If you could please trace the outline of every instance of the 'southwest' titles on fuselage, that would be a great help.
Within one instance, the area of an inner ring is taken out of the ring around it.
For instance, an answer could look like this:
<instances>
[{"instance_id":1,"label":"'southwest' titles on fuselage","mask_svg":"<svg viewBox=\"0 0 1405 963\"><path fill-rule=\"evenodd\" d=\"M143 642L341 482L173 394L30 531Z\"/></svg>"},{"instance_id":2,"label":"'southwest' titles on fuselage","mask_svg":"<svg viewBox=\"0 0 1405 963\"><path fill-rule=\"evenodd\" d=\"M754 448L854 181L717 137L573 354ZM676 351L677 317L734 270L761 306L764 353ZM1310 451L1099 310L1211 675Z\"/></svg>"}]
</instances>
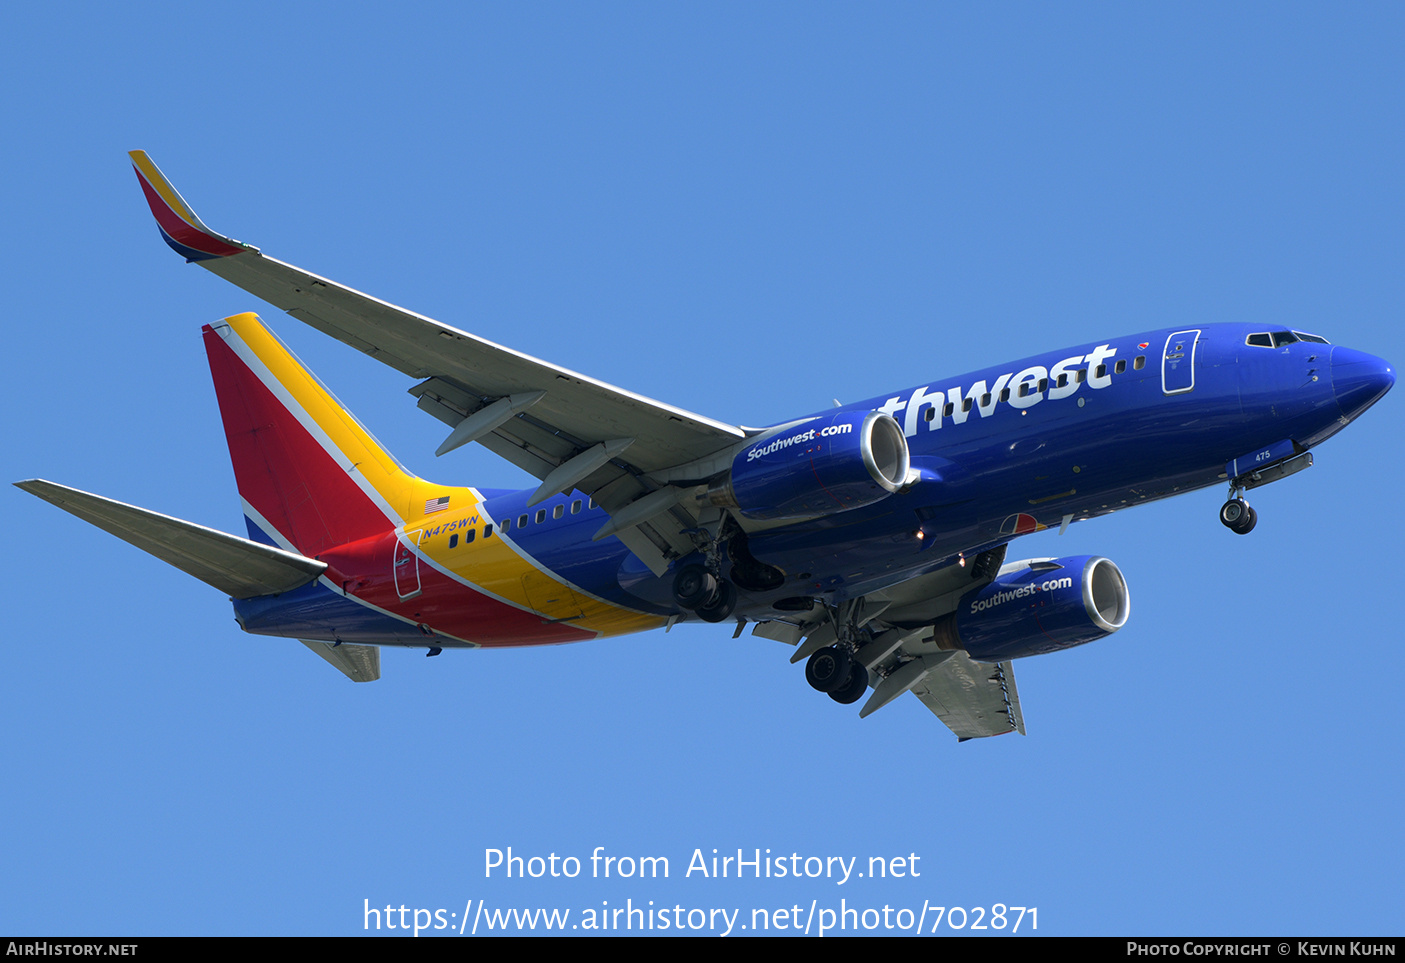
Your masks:
<instances>
[{"instance_id":1,"label":"'southwest' titles on fuselage","mask_svg":"<svg viewBox=\"0 0 1405 963\"><path fill-rule=\"evenodd\" d=\"M1102 344L1088 353L1064 358L1049 366L1034 365L996 376L989 384L985 378L970 382L967 390L958 385L933 391L931 385L915 388L905 398L901 395L891 397L875 410L896 417L901 412L904 433L909 437L915 435L924 423L930 431L940 429L947 420L954 425L964 424L974 409L982 417L989 417L995 412L997 404L1006 403L1016 409L1029 409L1047 397L1051 401L1073 396L1086 381L1091 390L1111 386L1112 377L1107 364L1118 352L1108 344Z\"/></svg>"}]
</instances>

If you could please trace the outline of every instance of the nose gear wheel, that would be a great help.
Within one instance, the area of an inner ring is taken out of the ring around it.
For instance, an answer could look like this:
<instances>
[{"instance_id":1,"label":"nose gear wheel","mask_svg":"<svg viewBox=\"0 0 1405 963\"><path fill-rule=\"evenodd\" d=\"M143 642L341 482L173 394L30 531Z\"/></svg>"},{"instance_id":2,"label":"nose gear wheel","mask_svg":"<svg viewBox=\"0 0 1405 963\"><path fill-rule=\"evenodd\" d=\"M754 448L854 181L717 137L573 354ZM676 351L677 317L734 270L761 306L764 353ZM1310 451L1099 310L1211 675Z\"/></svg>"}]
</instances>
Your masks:
<instances>
[{"instance_id":1,"label":"nose gear wheel","mask_svg":"<svg viewBox=\"0 0 1405 963\"><path fill-rule=\"evenodd\" d=\"M1245 535L1253 530L1257 522L1257 514L1244 499L1241 489L1231 483L1230 497L1222 506L1219 512L1219 518L1222 524L1237 534Z\"/></svg>"}]
</instances>

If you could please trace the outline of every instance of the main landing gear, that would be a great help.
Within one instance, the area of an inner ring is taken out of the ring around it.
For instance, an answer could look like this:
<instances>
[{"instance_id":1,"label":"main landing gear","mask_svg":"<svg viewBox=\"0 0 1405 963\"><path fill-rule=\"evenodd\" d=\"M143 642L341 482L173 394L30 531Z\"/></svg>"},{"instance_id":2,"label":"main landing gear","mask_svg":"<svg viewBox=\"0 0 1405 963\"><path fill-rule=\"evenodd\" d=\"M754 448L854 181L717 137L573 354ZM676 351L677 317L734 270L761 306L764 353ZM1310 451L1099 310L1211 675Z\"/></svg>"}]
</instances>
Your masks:
<instances>
[{"instance_id":1,"label":"main landing gear","mask_svg":"<svg viewBox=\"0 0 1405 963\"><path fill-rule=\"evenodd\" d=\"M864 696L869 686L869 673L867 667L857 657L867 634L861 627L862 598L840 603L838 607L827 607L833 634L837 637L834 644L818 649L811 654L806 664L805 674L807 682L816 690L827 694L839 704L852 704Z\"/></svg>"},{"instance_id":2,"label":"main landing gear","mask_svg":"<svg viewBox=\"0 0 1405 963\"><path fill-rule=\"evenodd\" d=\"M1246 535L1254 529L1257 521L1257 514L1243 498L1242 491L1236 487L1231 486L1230 498L1222 506L1219 513L1220 522L1237 534Z\"/></svg>"},{"instance_id":3,"label":"main landing gear","mask_svg":"<svg viewBox=\"0 0 1405 963\"><path fill-rule=\"evenodd\" d=\"M716 623L726 620L735 608L737 600L736 588L732 583L716 575L703 565L693 564L681 568L675 577L672 590L674 601L682 608L693 611L705 621Z\"/></svg>"},{"instance_id":4,"label":"main landing gear","mask_svg":"<svg viewBox=\"0 0 1405 963\"><path fill-rule=\"evenodd\" d=\"M867 669L853 657L849 649L840 645L833 645L817 651L811 655L807 663L805 673L807 682L818 691L827 693L833 700L841 704L852 704L862 697L867 690L869 681Z\"/></svg>"},{"instance_id":5,"label":"main landing gear","mask_svg":"<svg viewBox=\"0 0 1405 963\"><path fill-rule=\"evenodd\" d=\"M693 612L705 621L715 623L724 621L731 616L737 605L737 586L748 592L763 592L778 588L785 582L781 571L754 558L747 549L745 532L724 513L689 533L705 561L701 564L690 564L679 569L675 577L672 590L673 600L679 607ZM731 561L730 581L721 577L724 552Z\"/></svg>"}]
</instances>

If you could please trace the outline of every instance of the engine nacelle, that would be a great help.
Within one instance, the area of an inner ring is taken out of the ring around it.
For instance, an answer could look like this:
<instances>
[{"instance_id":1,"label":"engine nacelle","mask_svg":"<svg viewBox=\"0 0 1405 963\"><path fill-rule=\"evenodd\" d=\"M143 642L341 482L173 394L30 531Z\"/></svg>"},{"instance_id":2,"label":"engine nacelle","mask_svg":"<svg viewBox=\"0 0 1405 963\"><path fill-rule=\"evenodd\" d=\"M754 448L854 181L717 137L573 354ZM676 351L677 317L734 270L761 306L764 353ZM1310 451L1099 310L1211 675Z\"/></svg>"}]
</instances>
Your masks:
<instances>
[{"instance_id":1,"label":"engine nacelle","mask_svg":"<svg viewBox=\"0 0 1405 963\"><path fill-rule=\"evenodd\" d=\"M934 627L936 644L942 648L963 649L973 660L996 662L1065 649L1105 637L1123 626L1129 614L1129 595L1123 575L1112 561L1098 556L1075 556L1048 560L1028 560L1009 567L991 583L963 597L956 612L941 619Z\"/></svg>"},{"instance_id":2,"label":"engine nacelle","mask_svg":"<svg viewBox=\"0 0 1405 963\"><path fill-rule=\"evenodd\" d=\"M710 485L709 496L714 505L732 508L751 519L813 518L863 507L887 497L906 483L910 465L909 449L901 427L887 413L850 411L819 417L779 432L748 447L736 455L728 472Z\"/></svg>"}]
</instances>

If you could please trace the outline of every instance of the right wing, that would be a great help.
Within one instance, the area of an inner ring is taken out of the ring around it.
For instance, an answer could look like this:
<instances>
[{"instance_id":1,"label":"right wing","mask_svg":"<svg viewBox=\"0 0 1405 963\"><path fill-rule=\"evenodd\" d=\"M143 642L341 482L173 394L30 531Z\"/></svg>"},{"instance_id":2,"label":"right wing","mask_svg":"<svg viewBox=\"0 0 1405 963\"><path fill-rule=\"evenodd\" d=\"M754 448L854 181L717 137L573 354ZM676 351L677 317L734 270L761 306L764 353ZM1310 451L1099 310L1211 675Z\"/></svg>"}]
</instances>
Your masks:
<instances>
[{"instance_id":1,"label":"right wing","mask_svg":"<svg viewBox=\"0 0 1405 963\"><path fill-rule=\"evenodd\" d=\"M748 435L742 429L650 399L504 347L263 255L256 247L213 232L194 213L144 151L130 153L141 186L166 242L181 255L297 318L420 381L411 391L425 410L454 428L438 454L475 440L543 481L536 498L575 488L589 494L613 517L651 493L654 500L622 516L630 524L617 535L658 573L672 557L692 552L692 542L683 533L697 522L679 507L676 485L702 480L719 470Z\"/></svg>"}]
</instances>

